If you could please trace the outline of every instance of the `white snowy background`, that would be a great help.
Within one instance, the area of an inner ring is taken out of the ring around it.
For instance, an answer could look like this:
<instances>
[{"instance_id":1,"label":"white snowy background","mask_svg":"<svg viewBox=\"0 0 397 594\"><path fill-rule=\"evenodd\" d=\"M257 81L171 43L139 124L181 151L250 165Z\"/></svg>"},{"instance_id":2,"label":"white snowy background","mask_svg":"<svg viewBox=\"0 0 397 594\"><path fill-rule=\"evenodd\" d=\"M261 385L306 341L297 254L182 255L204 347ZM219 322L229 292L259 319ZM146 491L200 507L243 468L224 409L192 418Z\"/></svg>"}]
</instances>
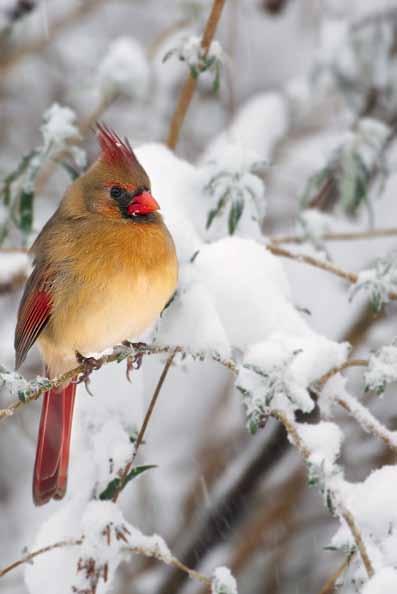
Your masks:
<instances>
[{"instance_id":1,"label":"white snowy background","mask_svg":"<svg viewBox=\"0 0 397 594\"><path fill-rule=\"evenodd\" d=\"M0 353L0 406L5 409L27 385L13 374L13 336L22 283L31 266L24 252L58 204L71 177L58 158L80 169L98 155L93 125L98 118L129 138L152 181L152 189L176 243L180 266L178 294L146 340L202 354L201 359L175 357L136 462L157 465L126 485L117 504L97 499L133 454L133 442L165 361L165 356L147 356L128 384L123 363L107 365L91 376L92 397L79 385L74 425L68 491L64 500L36 509L31 500L31 480L40 403L30 403L0 421L0 569L40 547L84 537L84 544L56 548L0 578L0 593L163 594L205 591L206 587L171 566L173 555L210 578L213 594L326 594L325 585L348 559L335 583L342 594L395 594L397 590L397 406L395 392L397 376L396 307L389 294L397 290L397 218L394 129L397 115L397 9L393 0L227 0L210 54L212 67L202 74L175 153L166 148L165 140L181 86L190 70L202 67L199 40L212 3L208 0L126 0L36 1L0 0ZM301 237L303 241L276 245L359 274L355 286L326 271L273 254L264 246L279 235ZM396 230L388 237L327 241L324 233L354 233L386 228ZM369 359L369 365L345 370L320 387L315 382L350 357ZM29 381L42 373L38 352L33 349L21 372ZM328 203L309 203L330 174L333 192ZM21 208L22 196L34 196L32 226ZM276 418L260 428L267 413L286 421L292 429L288 439ZM93 582L82 567L92 558L100 569ZM237 375L213 360L218 356L236 361ZM363 543L361 548L346 518L352 516ZM219 73L219 91L213 88Z\"/></svg>"}]
</instances>

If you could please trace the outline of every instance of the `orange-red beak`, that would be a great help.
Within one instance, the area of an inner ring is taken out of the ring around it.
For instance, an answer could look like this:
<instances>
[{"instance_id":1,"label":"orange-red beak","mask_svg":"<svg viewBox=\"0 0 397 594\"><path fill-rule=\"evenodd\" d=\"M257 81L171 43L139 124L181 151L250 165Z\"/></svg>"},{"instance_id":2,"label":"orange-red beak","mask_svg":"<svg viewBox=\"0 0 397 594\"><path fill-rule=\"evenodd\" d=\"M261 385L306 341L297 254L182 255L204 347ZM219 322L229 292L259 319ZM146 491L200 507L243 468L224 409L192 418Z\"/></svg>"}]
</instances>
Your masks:
<instances>
[{"instance_id":1,"label":"orange-red beak","mask_svg":"<svg viewBox=\"0 0 397 594\"><path fill-rule=\"evenodd\" d=\"M161 209L158 203L153 197L149 191L143 191L142 193L135 196L132 201L127 207L127 211L129 215L142 215L151 213Z\"/></svg>"}]
</instances>

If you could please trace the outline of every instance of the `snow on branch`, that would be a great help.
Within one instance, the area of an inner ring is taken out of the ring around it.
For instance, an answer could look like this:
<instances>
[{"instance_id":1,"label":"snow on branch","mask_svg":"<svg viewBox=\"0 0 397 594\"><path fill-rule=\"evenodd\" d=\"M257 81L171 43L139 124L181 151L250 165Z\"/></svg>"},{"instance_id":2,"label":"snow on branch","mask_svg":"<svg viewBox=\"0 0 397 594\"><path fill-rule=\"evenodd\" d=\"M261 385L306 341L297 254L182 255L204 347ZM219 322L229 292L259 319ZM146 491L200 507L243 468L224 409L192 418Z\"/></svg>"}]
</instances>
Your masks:
<instances>
[{"instance_id":1,"label":"snow on branch","mask_svg":"<svg viewBox=\"0 0 397 594\"><path fill-rule=\"evenodd\" d=\"M366 432L380 439L393 451L397 452L397 432L389 430L373 416L371 412L346 390L346 379L339 374L330 377L330 379L322 386L319 382L320 390L316 390L319 395L318 403L321 411L328 417L330 416L333 404L336 403L350 414L362 428ZM364 375L365 378L368 372ZM314 391L317 388L313 387Z\"/></svg>"},{"instance_id":2,"label":"snow on branch","mask_svg":"<svg viewBox=\"0 0 397 594\"><path fill-rule=\"evenodd\" d=\"M208 49L203 48L200 38L196 36L182 37L178 46L168 51L163 58L163 63L171 57L175 56L181 61L186 63L189 69L191 77L197 79L203 72L209 72L214 76L213 87L214 92L219 91L221 69L224 58L223 51L218 41L212 41Z\"/></svg>"},{"instance_id":3,"label":"snow on branch","mask_svg":"<svg viewBox=\"0 0 397 594\"><path fill-rule=\"evenodd\" d=\"M75 113L69 108L54 103L44 114L41 130L43 140L41 145L24 156L16 168L1 181L0 190L0 198L4 205L4 220L0 220L0 244L4 241L12 227L17 227L22 235L25 244L33 226L33 211L36 180L43 165L56 157L61 153L65 153L71 156L79 167L85 166L85 154L83 150L69 143L79 137Z\"/></svg>"},{"instance_id":4,"label":"snow on branch","mask_svg":"<svg viewBox=\"0 0 397 594\"><path fill-rule=\"evenodd\" d=\"M335 424L322 422L315 425L306 425L297 423L284 412L277 410L273 410L269 413L284 425L291 443L299 450L308 466L309 472L309 478L314 476L315 484L319 483L326 503L330 510L344 520L349 529L352 539L360 554L364 566L369 577L374 576L374 569L371 561L360 529L353 515L344 502L344 488L346 484L341 475L341 471L335 464L335 459L339 452L341 437L336 437L339 442L335 443L335 431L339 435L340 430ZM331 432L331 439L324 439L325 433L325 424Z\"/></svg>"},{"instance_id":5,"label":"snow on branch","mask_svg":"<svg viewBox=\"0 0 397 594\"><path fill-rule=\"evenodd\" d=\"M22 406L39 398L50 389L61 385L72 380L78 381L87 375L87 366L83 363L71 370L54 379L43 378L39 377L29 382L19 373L7 370L3 367L0 368L0 378L13 396L17 395L19 399L4 409L0 409L0 418L10 416ZM143 343L116 345L110 352L96 359L96 368L98 369L102 366L114 362L119 363L129 359L133 361L139 359L144 355L155 354L166 354L179 353L184 357L190 357L194 360L203 360L207 357L236 373L237 365L233 360L224 358L215 352L191 352L180 346L163 346L155 344L149 345Z\"/></svg>"},{"instance_id":6,"label":"snow on branch","mask_svg":"<svg viewBox=\"0 0 397 594\"><path fill-rule=\"evenodd\" d=\"M229 569L225 567L215 568L211 578L188 567L173 555L164 540L158 535L147 536L126 521L118 507L112 502L91 501L87 504L80 523L83 534L78 538L60 541L28 553L20 559L0 569L0 579L21 565L27 564L27 581L30 581L30 574L35 568L29 567L35 559L53 551L70 547L77 548L77 563L76 572L72 571L68 576L72 579L71 591L77 594L88 592L95 593L108 591L113 582L116 570L122 561L127 561L133 553L155 559L167 565L172 566L184 572L192 579L203 583L211 594L237 594L237 584Z\"/></svg>"},{"instance_id":7,"label":"snow on branch","mask_svg":"<svg viewBox=\"0 0 397 594\"><path fill-rule=\"evenodd\" d=\"M176 558L170 551L164 540L159 535L146 536L125 520L117 506L110 502L90 501L87 506L81 520L81 526L83 533L79 538L61 541L49 545L28 553L24 557L6 566L0 570L0 579L21 565L26 564L31 564L33 560L52 551L68 547L78 547L78 554L77 571L71 591L76 593L85 592L88 586L90 592L96 592L101 582L106 585L106 591L111 585L118 565L129 558L130 554L137 554L152 558L185 572L188 576L205 584L209 590L214 583L213 591L219 593L222 589L214 590L218 585L224 583L235 583L234 579L226 568L216 568L212 579L188 567ZM236 590L224 590L232 594L238 593Z\"/></svg>"},{"instance_id":8,"label":"snow on branch","mask_svg":"<svg viewBox=\"0 0 397 594\"><path fill-rule=\"evenodd\" d=\"M367 369L364 375L365 385L366 391L373 390L376 394L381 395L385 390L387 384L397 381L397 342L395 341L390 345L386 345L370 356Z\"/></svg>"}]
</instances>

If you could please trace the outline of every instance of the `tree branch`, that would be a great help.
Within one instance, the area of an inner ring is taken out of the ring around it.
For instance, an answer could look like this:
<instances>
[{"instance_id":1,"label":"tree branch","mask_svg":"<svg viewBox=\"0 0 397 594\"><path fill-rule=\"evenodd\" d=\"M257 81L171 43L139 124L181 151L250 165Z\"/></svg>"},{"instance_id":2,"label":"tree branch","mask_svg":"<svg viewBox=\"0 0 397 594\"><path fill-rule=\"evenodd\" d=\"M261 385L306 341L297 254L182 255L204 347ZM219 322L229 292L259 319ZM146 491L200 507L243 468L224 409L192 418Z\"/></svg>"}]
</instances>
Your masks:
<instances>
[{"instance_id":1,"label":"tree branch","mask_svg":"<svg viewBox=\"0 0 397 594\"><path fill-rule=\"evenodd\" d=\"M353 557L355 553L353 552L349 553L337 570L327 581L322 588L319 594L333 594L335 591L336 584L338 580L348 568Z\"/></svg>"},{"instance_id":2,"label":"tree branch","mask_svg":"<svg viewBox=\"0 0 397 594\"><path fill-rule=\"evenodd\" d=\"M309 255L301 254L296 254L276 245L270 243L265 246L274 255L285 257L301 263L305 263L311 266L330 272L352 284L356 283L358 279L358 275L354 273L346 271L339 267L328 261L319 259ZM397 293L395 297L397 299Z\"/></svg>"},{"instance_id":3,"label":"tree branch","mask_svg":"<svg viewBox=\"0 0 397 594\"><path fill-rule=\"evenodd\" d=\"M375 239L391 237L397 237L397 228L381 228L379 229L375 229L363 231L326 233L320 237L321 240L328 241L352 241L368 239ZM269 239L272 245L285 244L301 244L307 241L307 237L297 234L290 235L278 235L270 236Z\"/></svg>"},{"instance_id":4,"label":"tree branch","mask_svg":"<svg viewBox=\"0 0 397 594\"><path fill-rule=\"evenodd\" d=\"M359 551L365 568L369 577L374 576L374 571L364 542L360 531L351 512L346 507L339 497L336 506L339 514L345 521L349 528L355 543ZM269 414L278 420L285 428L292 442L299 451L305 460L305 461L309 461L311 454L311 452L302 439L297 431L295 422L288 418L285 412L278 410L269 410Z\"/></svg>"},{"instance_id":5,"label":"tree branch","mask_svg":"<svg viewBox=\"0 0 397 594\"><path fill-rule=\"evenodd\" d=\"M4 577L7 574L21 565L32 562L34 558L52 550L66 547L82 545L83 541L83 537L79 539L69 540L60 541L47 546L43 547L25 555L25 556L18 560L11 563L3 568L0 572L0 578Z\"/></svg>"},{"instance_id":6,"label":"tree branch","mask_svg":"<svg viewBox=\"0 0 397 594\"><path fill-rule=\"evenodd\" d=\"M348 359L340 365L332 368L312 384L316 391L324 386L331 377L343 371L348 368L352 367L361 366L365 367L368 366L368 359Z\"/></svg>"},{"instance_id":7,"label":"tree branch","mask_svg":"<svg viewBox=\"0 0 397 594\"><path fill-rule=\"evenodd\" d=\"M168 358L161 374L150 402L149 406L145 415L143 423L135 441L133 453L131 459L129 460L120 474L120 480L119 485L114 494L112 499L115 503L124 487L126 479L135 461L139 448L143 441L146 430L160 393L161 389L177 352L175 349Z\"/></svg>"},{"instance_id":8,"label":"tree branch","mask_svg":"<svg viewBox=\"0 0 397 594\"><path fill-rule=\"evenodd\" d=\"M314 267L331 273L343 279L351 284L355 284L358 280L358 275L352 272L346 271L338 266L328 261L319 259L309 255L301 254L296 254L276 245L270 244L266 244L266 248L275 255L285 257L298 262L307 264ZM388 293L388 298L391 300L397 300L397 293L392 291Z\"/></svg>"},{"instance_id":9,"label":"tree branch","mask_svg":"<svg viewBox=\"0 0 397 594\"><path fill-rule=\"evenodd\" d=\"M182 346L163 346L154 344L150 345L144 344L135 344L131 343L129 346L123 345L118 345L113 348L111 354L106 354L97 359L98 369L104 365L115 361L120 362L130 357L135 358L142 355L170 353L180 353L184 356L190 356L194 359L203 360L206 356L211 359L229 369L236 374L238 367L234 360L222 358L218 353L191 353ZM50 389L60 386L76 378L78 380L87 371L83 363L56 378L40 382L34 381L30 383L31 389L28 389L20 399L14 402L4 409L0 409L0 418L12 416L14 412L26 404L41 397L46 392Z\"/></svg>"},{"instance_id":10,"label":"tree branch","mask_svg":"<svg viewBox=\"0 0 397 594\"><path fill-rule=\"evenodd\" d=\"M181 571L186 573L189 577L203 583L209 588L211 587L211 579L204 575L188 567L174 556L166 557L163 556L158 553L152 554L147 550L141 547L133 546L126 546L124 550L131 553L138 554L156 559L174 567ZM32 562L35 558L44 554L50 551L62 548L82 545L84 541L84 535L77 539L60 541L46 546L27 554L20 559L4 567L0 572L0 578L4 577L7 574L21 565Z\"/></svg>"},{"instance_id":11,"label":"tree branch","mask_svg":"<svg viewBox=\"0 0 397 594\"><path fill-rule=\"evenodd\" d=\"M181 129L195 91L197 86L198 80L192 76L189 71L188 76L182 88L175 111L171 120L170 127L166 143L170 149L175 150L177 144L179 139ZM225 0L213 0L211 11L204 30L201 42L201 46L204 51L204 57L208 52L216 30L224 6Z\"/></svg>"}]
</instances>

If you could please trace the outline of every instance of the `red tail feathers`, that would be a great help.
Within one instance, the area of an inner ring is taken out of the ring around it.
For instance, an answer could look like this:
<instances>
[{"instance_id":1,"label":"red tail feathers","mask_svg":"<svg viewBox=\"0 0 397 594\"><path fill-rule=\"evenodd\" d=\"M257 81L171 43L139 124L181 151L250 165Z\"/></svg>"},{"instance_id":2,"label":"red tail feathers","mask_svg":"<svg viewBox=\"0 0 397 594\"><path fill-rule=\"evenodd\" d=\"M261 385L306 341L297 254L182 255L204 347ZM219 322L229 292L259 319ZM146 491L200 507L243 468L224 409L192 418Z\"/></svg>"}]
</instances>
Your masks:
<instances>
[{"instance_id":1,"label":"red tail feathers","mask_svg":"<svg viewBox=\"0 0 397 594\"><path fill-rule=\"evenodd\" d=\"M46 504L51 498L60 499L64 496L66 490L70 443L76 384L73 382L68 385L60 388L55 388L45 393L40 422L33 479L33 500L36 505Z\"/></svg>"}]
</instances>

